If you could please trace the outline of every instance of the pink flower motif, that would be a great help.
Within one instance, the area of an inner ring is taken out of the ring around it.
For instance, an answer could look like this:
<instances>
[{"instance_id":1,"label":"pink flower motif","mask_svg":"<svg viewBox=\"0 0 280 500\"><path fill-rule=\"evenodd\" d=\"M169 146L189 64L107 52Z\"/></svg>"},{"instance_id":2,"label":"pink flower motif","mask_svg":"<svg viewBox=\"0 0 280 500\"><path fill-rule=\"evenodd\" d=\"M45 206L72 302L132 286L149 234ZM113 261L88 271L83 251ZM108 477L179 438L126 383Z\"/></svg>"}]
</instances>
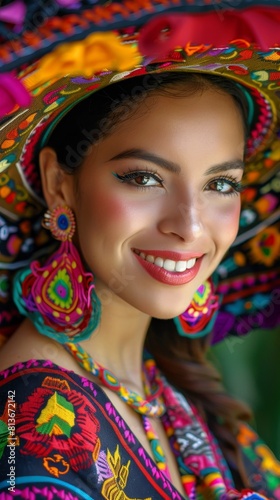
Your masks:
<instances>
[{"instance_id":1,"label":"pink flower motif","mask_svg":"<svg viewBox=\"0 0 280 500\"><path fill-rule=\"evenodd\" d=\"M79 6L80 2L77 2L77 0L56 0L56 3L62 7L75 7Z\"/></svg>"},{"instance_id":2,"label":"pink flower motif","mask_svg":"<svg viewBox=\"0 0 280 500\"><path fill-rule=\"evenodd\" d=\"M31 96L20 81L15 78L12 74L4 73L0 75L0 92L1 96L0 107L0 117L4 116L13 110L13 108L17 105L24 107L29 105L31 101Z\"/></svg>"},{"instance_id":3,"label":"pink flower motif","mask_svg":"<svg viewBox=\"0 0 280 500\"><path fill-rule=\"evenodd\" d=\"M0 21L1 21L13 24L19 27L22 27L25 18L26 12L26 6L23 1L24 0L14 0L16 1L12 2L8 5L0 7Z\"/></svg>"}]
</instances>

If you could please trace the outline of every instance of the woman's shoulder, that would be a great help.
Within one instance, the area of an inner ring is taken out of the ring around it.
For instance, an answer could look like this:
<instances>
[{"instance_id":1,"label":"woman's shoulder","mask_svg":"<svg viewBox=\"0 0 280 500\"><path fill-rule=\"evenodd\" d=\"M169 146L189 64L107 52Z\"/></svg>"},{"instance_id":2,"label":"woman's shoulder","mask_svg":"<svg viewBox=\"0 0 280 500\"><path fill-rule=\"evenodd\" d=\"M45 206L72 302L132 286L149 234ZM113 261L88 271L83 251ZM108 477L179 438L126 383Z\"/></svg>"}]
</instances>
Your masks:
<instances>
[{"instance_id":1,"label":"woman's shoulder","mask_svg":"<svg viewBox=\"0 0 280 500\"><path fill-rule=\"evenodd\" d=\"M101 388L91 380L54 363L50 360L30 359L26 361L20 361L0 371L0 418L8 415L8 409L14 405L17 417L17 425L21 421L27 408L30 418L32 411L34 418L32 423L35 428L39 421L46 419L48 423L48 433L52 435L55 431L50 424L51 415L74 422L80 412L86 409L85 421L89 415L99 414L97 418L101 418L100 411L108 407L109 399ZM95 416L92 421L96 420Z\"/></svg>"},{"instance_id":2,"label":"woman's shoulder","mask_svg":"<svg viewBox=\"0 0 280 500\"><path fill-rule=\"evenodd\" d=\"M108 408L110 401L100 386L93 381L75 372L46 359L31 359L24 361L20 361L0 371L0 417L2 407L9 402L10 395L15 400L17 411L21 412L27 404L30 411L33 404L37 416L41 406L41 414L48 413L48 407L59 415L64 413L70 417L70 412L64 412L65 408L70 408L74 418L76 403L79 399L79 409L87 407L88 411L92 411L92 415L105 408ZM6 410L2 408L2 415L6 414Z\"/></svg>"},{"instance_id":3,"label":"woman's shoulder","mask_svg":"<svg viewBox=\"0 0 280 500\"><path fill-rule=\"evenodd\" d=\"M78 365L66 351L62 345L50 338L39 333L34 326L29 320L25 320L4 345L0 349L0 372L5 371L8 367L22 363L28 362L32 359L39 360L49 360L55 365L62 367L81 375L83 371L79 369Z\"/></svg>"}]
</instances>

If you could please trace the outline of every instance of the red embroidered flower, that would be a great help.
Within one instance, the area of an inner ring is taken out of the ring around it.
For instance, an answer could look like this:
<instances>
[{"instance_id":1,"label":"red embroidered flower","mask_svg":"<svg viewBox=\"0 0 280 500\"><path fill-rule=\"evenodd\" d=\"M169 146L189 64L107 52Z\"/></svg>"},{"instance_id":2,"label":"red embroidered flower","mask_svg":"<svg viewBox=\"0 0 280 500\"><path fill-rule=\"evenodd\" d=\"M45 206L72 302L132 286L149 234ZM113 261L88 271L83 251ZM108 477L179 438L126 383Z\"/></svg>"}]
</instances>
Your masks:
<instances>
[{"instance_id":1,"label":"red embroidered flower","mask_svg":"<svg viewBox=\"0 0 280 500\"><path fill-rule=\"evenodd\" d=\"M213 45L220 47L226 46L233 40L243 39L250 43L255 43L264 50L275 46L279 41L279 37L280 9L276 9L272 7L263 7L259 6L240 10L233 9L229 10L217 9L213 11L190 14L175 14L161 15L154 18L141 28L139 38L139 50L144 56L154 58L164 58L176 47L184 48L187 43Z\"/></svg>"},{"instance_id":2,"label":"red embroidered flower","mask_svg":"<svg viewBox=\"0 0 280 500\"><path fill-rule=\"evenodd\" d=\"M141 30L139 38L139 49L142 54L146 56L157 57L159 58L167 56L169 52L177 46L183 46L187 35L185 31L183 19L181 15L172 15L163 15L155 17L145 25Z\"/></svg>"},{"instance_id":3,"label":"red embroidered flower","mask_svg":"<svg viewBox=\"0 0 280 500\"><path fill-rule=\"evenodd\" d=\"M21 406L17 419L17 434L24 443L21 453L43 458L53 454L59 454L70 463L71 468L75 471L88 468L92 465L92 459L97 459L100 447L98 435L99 429L99 423L94 414L96 410L90 402L81 393L69 388L66 381L46 377L43 383L43 387L37 388Z\"/></svg>"}]
</instances>

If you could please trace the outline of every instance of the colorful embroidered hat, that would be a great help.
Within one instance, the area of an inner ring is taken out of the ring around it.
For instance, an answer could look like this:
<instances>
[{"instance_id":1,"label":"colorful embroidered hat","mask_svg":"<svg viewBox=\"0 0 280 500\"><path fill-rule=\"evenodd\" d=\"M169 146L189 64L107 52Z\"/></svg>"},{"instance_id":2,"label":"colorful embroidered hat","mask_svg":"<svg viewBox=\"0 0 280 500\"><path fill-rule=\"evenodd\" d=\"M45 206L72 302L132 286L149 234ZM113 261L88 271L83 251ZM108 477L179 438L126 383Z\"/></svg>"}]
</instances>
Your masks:
<instances>
[{"instance_id":1,"label":"colorful embroidered hat","mask_svg":"<svg viewBox=\"0 0 280 500\"><path fill-rule=\"evenodd\" d=\"M279 273L280 251L279 193L280 189L280 132L279 128L280 98L280 9L276 7L280 3L266 1L263 7L259 1L245 0L233 0L229 2L198 0L131 0L106 2L89 0L55 0L37 2L30 0L8 0L1 3L0 15L0 342L14 330L21 319L11 298L12 276L15 271L48 252L52 244L41 225L42 214L45 208L41 190L39 173L34 160L36 147L44 144L51 131L58 122L76 103L95 91L116 81L140 75L157 74L166 71L182 71L218 74L231 79L243 88L248 103L250 127L246 158L245 189L238 237L215 273L216 292L220 297L220 307L215 319L213 343L230 334L242 335L257 327L273 327L280 323L280 277Z\"/></svg>"}]
</instances>

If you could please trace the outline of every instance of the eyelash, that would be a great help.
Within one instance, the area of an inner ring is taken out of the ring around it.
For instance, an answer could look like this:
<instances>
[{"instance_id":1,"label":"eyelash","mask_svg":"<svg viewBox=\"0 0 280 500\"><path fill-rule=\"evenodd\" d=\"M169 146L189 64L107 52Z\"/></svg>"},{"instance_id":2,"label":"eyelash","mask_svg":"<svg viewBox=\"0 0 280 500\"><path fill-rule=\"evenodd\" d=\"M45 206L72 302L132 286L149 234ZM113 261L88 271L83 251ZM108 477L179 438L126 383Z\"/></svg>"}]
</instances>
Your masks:
<instances>
[{"instance_id":1,"label":"eyelash","mask_svg":"<svg viewBox=\"0 0 280 500\"><path fill-rule=\"evenodd\" d=\"M120 182L129 184L138 189L146 190L150 188L157 187L159 186L155 185L150 186L133 184L133 181L139 177L147 177L153 179L160 184L160 187L163 187L164 182L162 178L158 174L156 171L140 170L133 170L123 174L118 174L113 172L113 174ZM216 190L207 189L207 191L213 191L222 195L227 196L237 195L243 191L243 187L241 182L237 181L234 177L225 175L211 180L207 183L206 187L214 183L223 182L227 183L232 189L232 191L226 192L224 193L220 191Z\"/></svg>"},{"instance_id":2,"label":"eyelash","mask_svg":"<svg viewBox=\"0 0 280 500\"><path fill-rule=\"evenodd\" d=\"M243 190L244 189L242 183L238 181L233 177L228 175L226 175L211 180L207 183L207 187L214 183L223 182L227 183L232 189L232 191L227 192L223 193L223 192L217 190L213 190L213 191L223 195L225 196L229 196L236 195L240 194ZM211 191L211 188L206 190Z\"/></svg>"},{"instance_id":3,"label":"eyelash","mask_svg":"<svg viewBox=\"0 0 280 500\"><path fill-rule=\"evenodd\" d=\"M146 177L154 179L155 181L159 183L161 188L163 185L163 180L158 174L156 171L140 170L135 170L131 171L128 171L128 172L121 175L116 173L112 173L120 182L130 184L137 188L138 189L147 189L155 187L159 187L155 185L150 186L133 184L133 180L137 179L139 177Z\"/></svg>"}]
</instances>

